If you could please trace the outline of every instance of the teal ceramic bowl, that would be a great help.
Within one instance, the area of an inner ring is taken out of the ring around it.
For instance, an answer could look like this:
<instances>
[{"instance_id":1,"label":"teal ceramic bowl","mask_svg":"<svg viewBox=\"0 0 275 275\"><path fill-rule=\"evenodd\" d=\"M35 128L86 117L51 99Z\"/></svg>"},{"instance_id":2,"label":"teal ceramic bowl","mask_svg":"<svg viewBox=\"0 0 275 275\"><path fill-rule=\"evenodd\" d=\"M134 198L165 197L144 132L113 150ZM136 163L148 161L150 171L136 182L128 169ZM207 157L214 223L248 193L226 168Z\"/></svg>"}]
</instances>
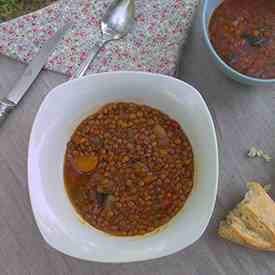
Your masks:
<instances>
[{"instance_id":1,"label":"teal ceramic bowl","mask_svg":"<svg viewBox=\"0 0 275 275\"><path fill-rule=\"evenodd\" d=\"M261 79L248 76L241 73L240 73L225 63L219 56L216 52L209 38L208 28L209 22L213 12L219 5L222 1L223 0L204 0L203 5L201 18L202 18L203 33L207 48L208 48L210 53L214 60L214 61L223 72L229 77L243 84L255 86L261 86L274 85L275 83L275 79Z\"/></svg>"}]
</instances>

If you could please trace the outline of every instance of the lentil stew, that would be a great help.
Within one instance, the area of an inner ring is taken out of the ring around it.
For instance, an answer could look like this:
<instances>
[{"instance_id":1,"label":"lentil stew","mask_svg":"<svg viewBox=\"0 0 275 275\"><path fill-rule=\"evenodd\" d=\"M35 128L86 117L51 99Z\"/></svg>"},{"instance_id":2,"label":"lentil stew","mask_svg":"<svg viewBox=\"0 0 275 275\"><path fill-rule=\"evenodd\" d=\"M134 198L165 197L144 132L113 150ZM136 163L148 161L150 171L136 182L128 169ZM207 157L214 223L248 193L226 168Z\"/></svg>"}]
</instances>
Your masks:
<instances>
[{"instance_id":1,"label":"lentil stew","mask_svg":"<svg viewBox=\"0 0 275 275\"><path fill-rule=\"evenodd\" d=\"M68 144L65 156L64 175L66 191L77 213L88 223L94 227L109 234L119 236L130 236L143 235L154 231L169 222L183 207L193 187L194 162L191 144L178 123L167 115L156 109L143 105L139 105L132 103L111 103L103 106L100 110L83 121L75 131Z\"/></svg>"},{"instance_id":2,"label":"lentil stew","mask_svg":"<svg viewBox=\"0 0 275 275\"><path fill-rule=\"evenodd\" d=\"M214 11L209 24L209 33L211 42L217 53L222 59L226 63L237 71L246 75L262 79L270 79L275 78L275 0L224 0Z\"/></svg>"}]
</instances>

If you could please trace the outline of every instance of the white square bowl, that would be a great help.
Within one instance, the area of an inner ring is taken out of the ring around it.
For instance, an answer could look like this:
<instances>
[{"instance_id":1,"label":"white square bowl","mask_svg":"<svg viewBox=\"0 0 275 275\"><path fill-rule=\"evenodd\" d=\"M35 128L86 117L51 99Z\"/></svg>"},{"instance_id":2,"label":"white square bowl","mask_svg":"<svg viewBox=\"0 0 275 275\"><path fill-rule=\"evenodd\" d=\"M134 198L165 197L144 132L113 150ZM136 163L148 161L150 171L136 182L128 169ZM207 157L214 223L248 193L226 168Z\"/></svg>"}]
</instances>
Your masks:
<instances>
[{"instance_id":1,"label":"white square bowl","mask_svg":"<svg viewBox=\"0 0 275 275\"><path fill-rule=\"evenodd\" d=\"M136 72L112 72L92 75L76 80L68 82L55 88L46 98L42 104L34 122L30 140L28 166L28 179L31 202L35 218L42 235L49 245L62 252L71 256L91 261L106 262L128 262L152 259L172 254L190 245L200 238L206 227L212 214L216 198L218 179L218 152L215 128L208 108L200 94L191 86L174 78L156 74ZM63 171L64 157L66 146L74 130L82 120L105 104L113 101L123 101L144 104L157 108L169 115L180 123L192 144L194 154L195 166L194 188L184 207L176 217L162 230L158 233L138 238L111 236L99 231L84 223L79 219L68 198L64 188Z\"/></svg>"}]
</instances>

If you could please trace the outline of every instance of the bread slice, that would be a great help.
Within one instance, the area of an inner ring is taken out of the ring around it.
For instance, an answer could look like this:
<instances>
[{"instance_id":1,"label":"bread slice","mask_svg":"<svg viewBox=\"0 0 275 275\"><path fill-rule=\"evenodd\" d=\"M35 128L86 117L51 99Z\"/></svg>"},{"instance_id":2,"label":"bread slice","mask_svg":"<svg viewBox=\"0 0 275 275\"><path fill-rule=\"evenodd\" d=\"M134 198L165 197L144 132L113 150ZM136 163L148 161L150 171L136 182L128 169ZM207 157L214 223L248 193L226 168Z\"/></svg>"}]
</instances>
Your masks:
<instances>
[{"instance_id":1,"label":"bread slice","mask_svg":"<svg viewBox=\"0 0 275 275\"><path fill-rule=\"evenodd\" d=\"M264 188L259 184L255 182L250 182L248 185L249 190L244 198L228 215L225 220L220 223L219 230L219 235L223 238L248 247L260 250L275 251L275 203L266 192Z\"/></svg>"}]
</instances>

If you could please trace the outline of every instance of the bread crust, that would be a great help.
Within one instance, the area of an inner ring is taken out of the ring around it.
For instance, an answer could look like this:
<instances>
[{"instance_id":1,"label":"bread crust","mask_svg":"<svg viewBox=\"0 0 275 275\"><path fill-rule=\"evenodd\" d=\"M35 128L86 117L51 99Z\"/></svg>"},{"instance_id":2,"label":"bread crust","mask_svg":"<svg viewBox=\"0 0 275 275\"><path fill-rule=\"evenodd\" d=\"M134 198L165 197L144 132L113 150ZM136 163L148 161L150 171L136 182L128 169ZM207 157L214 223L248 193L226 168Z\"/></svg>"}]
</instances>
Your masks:
<instances>
[{"instance_id":1,"label":"bread crust","mask_svg":"<svg viewBox=\"0 0 275 275\"><path fill-rule=\"evenodd\" d=\"M221 237L241 245L259 250L270 251L275 251L275 203L267 193L261 184L254 182L249 182L248 185L249 190L244 198L228 215L225 220L220 223L218 232Z\"/></svg>"}]
</instances>

